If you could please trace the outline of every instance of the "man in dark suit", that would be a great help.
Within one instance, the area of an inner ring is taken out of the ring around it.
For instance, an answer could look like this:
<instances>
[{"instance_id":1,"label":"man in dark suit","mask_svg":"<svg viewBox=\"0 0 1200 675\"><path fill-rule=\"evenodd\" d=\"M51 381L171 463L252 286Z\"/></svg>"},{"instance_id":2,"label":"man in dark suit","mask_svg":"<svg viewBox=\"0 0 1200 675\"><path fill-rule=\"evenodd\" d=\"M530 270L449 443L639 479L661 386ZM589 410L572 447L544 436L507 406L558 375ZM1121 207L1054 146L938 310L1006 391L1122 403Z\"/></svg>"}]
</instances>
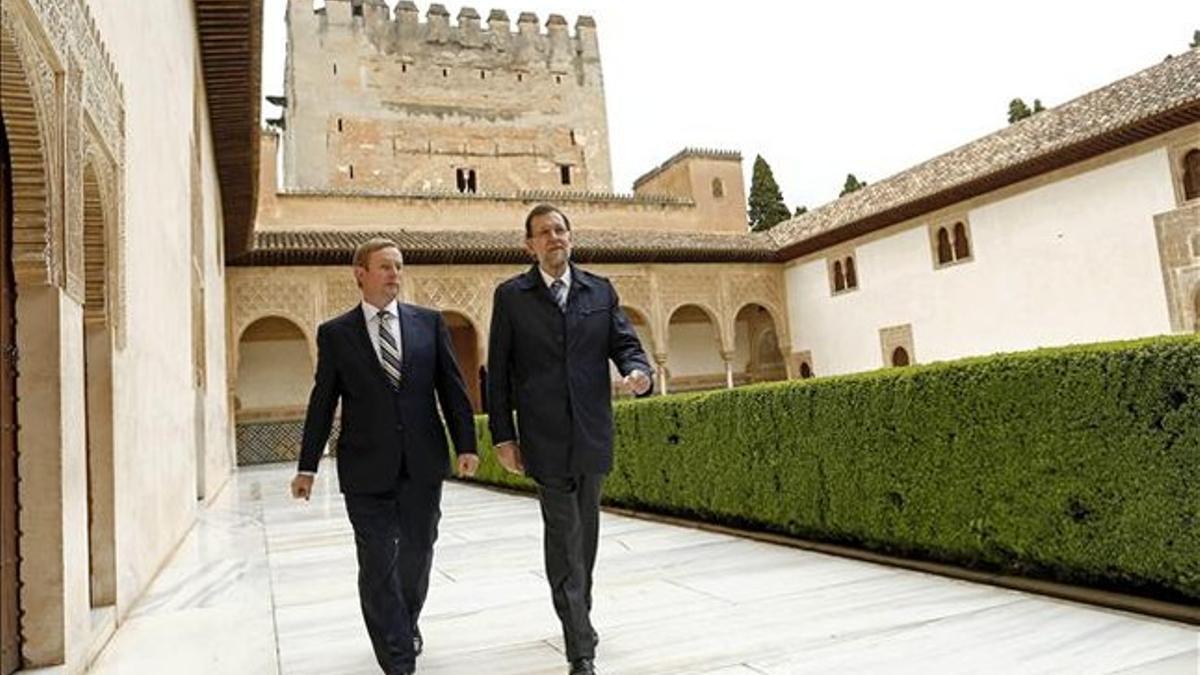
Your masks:
<instances>
[{"instance_id":1,"label":"man in dark suit","mask_svg":"<svg viewBox=\"0 0 1200 675\"><path fill-rule=\"evenodd\" d=\"M620 306L617 294L610 281L570 264L571 240L570 221L558 208L545 204L534 207L525 220L526 247L538 260L528 272L503 282L495 291L489 342L488 376L489 425L499 462L510 472L525 472L536 481L543 519L545 565L555 610L561 620L570 674L595 673L594 660L597 636L590 621L593 570L597 551L601 484L612 463L613 430L609 360L615 363L628 390L640 396L650 394L652 370L636 334Z\"/></svg>"},{"instance_id":2,"label":"man in dark suit","mask_svg":"<svg viewBox=\"0 0 1200 675\"><path fill-rule=\"evenodd\" d=\"M372 239L356 249L353 270L364 299L358 306L318 327L318 363L305 421L298 473L291 484L294 497L309 499L317 466L327 441L339 398L341 402L341 429L337 445L337 474L355 536L361 608L376 657L385 674L412 673L423 643L417 622L426 596L439 519L442 482L449 472L446 427L457 451L459 475L471 476L478 466L471 405L443 318L437 311L397 302L402 264L401 253L389 239ZM439 415L439 404L447 426Z\"/></svg>"}]
</instances>

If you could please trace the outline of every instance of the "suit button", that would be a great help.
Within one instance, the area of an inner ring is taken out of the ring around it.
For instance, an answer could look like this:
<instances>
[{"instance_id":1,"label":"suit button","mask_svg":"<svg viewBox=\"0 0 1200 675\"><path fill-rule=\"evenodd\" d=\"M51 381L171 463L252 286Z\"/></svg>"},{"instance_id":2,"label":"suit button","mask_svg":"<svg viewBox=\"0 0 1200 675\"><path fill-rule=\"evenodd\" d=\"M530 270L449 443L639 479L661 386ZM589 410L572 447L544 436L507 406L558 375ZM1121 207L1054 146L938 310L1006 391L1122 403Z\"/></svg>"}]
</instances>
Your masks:
<instances>
[{"instance_id":1,"label":"suit button","mask_svg":"<svg viewBox=\"0 0 1200 675\"><path fill-rule=\"evenodd\" d=\"M397 431L403 431L403 425L399 425L399 424L395 427Z\"/></svg>"}]
</instances>

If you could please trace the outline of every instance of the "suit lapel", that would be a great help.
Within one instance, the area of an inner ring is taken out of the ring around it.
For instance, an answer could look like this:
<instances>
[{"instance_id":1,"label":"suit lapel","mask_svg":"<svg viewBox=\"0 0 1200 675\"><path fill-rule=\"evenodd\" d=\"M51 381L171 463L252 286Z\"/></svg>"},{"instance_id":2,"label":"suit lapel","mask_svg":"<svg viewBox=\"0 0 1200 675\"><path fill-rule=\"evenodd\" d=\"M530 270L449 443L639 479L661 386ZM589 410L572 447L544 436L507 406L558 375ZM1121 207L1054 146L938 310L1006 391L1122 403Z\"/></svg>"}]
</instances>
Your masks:
<instances>
[{"instance_id":1,"label":"suit lapel","mask_svg":"<svg viewBox=\"0 0 1200 675\"><path fill-rule=\"evenodd\" d=\"M397 309L399 325L401 360L401 378L400 385L402 389L410 376L413 347L415 343L412 333L415 328L414 322L415 318L412 308L407 305L397 302Z\"/></svg>"},{"instance_id":2,"label":"suit lapel","mask_svg":"<svg viewBox=\"0 0 1200 675\"><path fill-rule=\"evenodd\" d=\"M527 291L530 291L557 309L557 304L553 296L541 275L539 268L536 262L524 276L520 287Z\"/></svg>"},{"instance_id":3,"label":"suit lapel","mask_svg":"<svg viewBox=\"0 0 1200 675\"><path fill-rule=\"evenodd\" d=\"M361 305L358 305L351 313L349 319L349 329L354 337L353 341L360 355L364 359L368 371L374 373L383 384L389 386L388 380L370 339L368 329Z\"/></svg>"}]
</instances>

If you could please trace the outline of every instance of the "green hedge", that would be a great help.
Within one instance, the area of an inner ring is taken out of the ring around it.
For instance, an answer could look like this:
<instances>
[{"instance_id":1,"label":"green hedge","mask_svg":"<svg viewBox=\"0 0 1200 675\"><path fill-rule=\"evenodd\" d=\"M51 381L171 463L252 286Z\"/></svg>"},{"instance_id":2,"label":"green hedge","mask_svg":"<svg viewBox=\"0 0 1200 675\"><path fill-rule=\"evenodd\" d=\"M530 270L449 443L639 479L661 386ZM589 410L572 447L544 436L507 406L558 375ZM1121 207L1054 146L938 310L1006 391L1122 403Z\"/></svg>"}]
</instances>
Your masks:
<instances>
[{"instance_id":1,"label":"green hedge","mask_svg":"<svg viewBox=\"0 0 1200 675\"><path fill-rule=\"evenodd\" d=\"M1191 336L1051 349L836 377L758 385L733 390L650 398L616 405L615 467L604 488L607 503L860 547L910 557L1139 593L1183 602L1200 600L1200 340ZM528 479L506 475L486 451L479 481L529 489ZM481 447L490 448L484 417L477 426Z\"/></svg>"}]
</instances>

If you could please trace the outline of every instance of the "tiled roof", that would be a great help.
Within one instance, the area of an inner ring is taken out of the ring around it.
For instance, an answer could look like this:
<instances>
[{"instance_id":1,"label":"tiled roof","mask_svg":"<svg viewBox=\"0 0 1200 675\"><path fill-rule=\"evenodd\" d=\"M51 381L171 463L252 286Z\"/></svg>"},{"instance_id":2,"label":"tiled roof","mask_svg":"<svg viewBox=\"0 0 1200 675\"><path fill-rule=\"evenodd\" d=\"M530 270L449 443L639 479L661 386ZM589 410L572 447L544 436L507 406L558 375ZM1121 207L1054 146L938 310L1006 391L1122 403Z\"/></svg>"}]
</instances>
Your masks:
<instances>
[{"instance_id":1,"label":"tiled roof","mask_svg":"<svg viewBox=\"0 0 1200 675\"><path fill-rule=\"evenodd\" d=\"M781 259L790 259L860 235L1083 160L1200 120L1200 47L1178 55L1145 70L1009 126L781 224L769 231L780 250Z\"/></svg>"},{"instance_id":2,"label":"tiled roof","mask_svg":"<svg viewBox=\"0 0 1200 675\"><path fill-rule=\"evenodd\" d=\"M517 231L418 231L410 230L348 231L331 229L323 231L261 231L255 233L255 244L252 250L228 262L232 266L349 264L353 250L367 239L378 236L396 241L409 264L487 264L528 262L531 256L524 248L523 232ZM775 248L765 235L752 233L740 234L673 233L638 231L605 231L578 229L573 232L572 260L585 263L620 262L772 262Z\"/></svg>"}]
</instances>

